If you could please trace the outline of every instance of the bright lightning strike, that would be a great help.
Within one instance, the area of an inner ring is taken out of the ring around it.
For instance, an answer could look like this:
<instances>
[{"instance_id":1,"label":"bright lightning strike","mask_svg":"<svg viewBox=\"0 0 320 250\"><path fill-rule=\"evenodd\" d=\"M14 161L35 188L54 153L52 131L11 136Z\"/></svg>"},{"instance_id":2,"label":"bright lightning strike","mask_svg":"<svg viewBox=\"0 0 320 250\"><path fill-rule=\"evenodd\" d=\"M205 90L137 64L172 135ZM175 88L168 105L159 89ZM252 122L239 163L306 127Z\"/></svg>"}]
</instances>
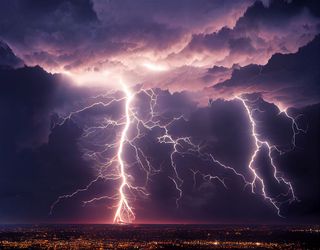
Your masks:
<instances>
[{"instance_id":1,"label":"bright lightning strike","mask_svg":"<svg viewBox=\"0 0 320 250\"><path fill-rule=\"evenodd\" d=\"M130 223L136 218L128 202L125 192L125 187L130 188L130 187L127 181L127 175L125 169L125 164L123 158L123 149L125 141L127 137L128 130L130 125L130 106L133 96L128 87L123 83L122 84L123 90L126 95L125 112L126 120L124 128L121 135L117 156L119 164L119 171L122 181L119 190L120 200L114 218L114 223Z\"/></svg>"},{"instance_id":2,"label":"bright lightning strike","mask_svg":"<svg viewBox=\"0 0 320 250\"><path fill-rule=\"evenodd\" d=\"M68 194L60 196L51 206L51 213L57 204L65 199L74 197L82 192L86 192L99 181L114 181L120 185L115 194L99 196L83 202L84 206L105 199L116 202L112 207L116 210L112 222L121 224L132 223L136 218L131 203L136 199L137 195L145 197L149 195L147 191L147 185L152 176L162 170L152 165L151 157L139 145L138 141L146 136L147 132L155 129L161 133L157 138L158 143L167 145L170 150L169 158L173 173L168 177L177 192L176 202L177 208L183 196L183 188L184 182L179 173L177 166L177 158L189 155L196 157L209 166L213 168L217 167L241 180L245 187L251 186L251 192L255 194L261 194L276 210L279 216L281 216L280 208L283 203L298 201L291 182L281 175L275 163L273 152L285 153L276 146L261 138L257 131L257 123L254 116L254 112L264 112L253 106L254 101L238 96L232 101L238 101L244 108L250 125L251 134L254 144L254 149L247 166L254 179L251 180L235 167L229 166L218 160L213 153L206 152L203 145L195 143L191 137L177 137L170 133L170 126L181 119L186 120L183 116L174 117L169 119L163 119L162 114L157 110L158 94L152 89L142 89L133 93L126 84L121 83L123 96L115 98L116 93L94 97L94 99L102 99L66 116L59 125L63 125L66 121L73 119L90 110L99 108L112 109L113 105L124 104L124 113L117 118L111 116L104 117L97 126L89 126L85 128L82 138L86 140L94 139L95 150L88 150L85 154L89 159L95 162L98 167L98 176L85 187ZM265 180L258 170L257 161L257 156L265 147L267 150L268 158L273 169L273 178L277 183L286 186L287 192L274 196L268 193ZM199 170L190 169L194 179L194 188L196 188L196 177L200 176L206 182L215 181L228 189L225 179L218 174L204 173ZM296 136L301 132L307 132L298 127L296 120L285 111L278 111L291 120L292 136L292 148L296 147ZM132 182L133 178L130 174L130 168L138 166L145 175L145 181L143 185L137 185ZM146 97L149 104L143 116L133 101L142 96ZM118 136L111 142L96 140L103 134L108 134L108 131L118 131ZM135 162L128 162L124 157L128 149L134 152Z\"/></svg>"},{"instance_id":3,"label":"bright lightning strike","mask_svg":"<svg viewBox=\"0 0 320 250\"><path fill-rule=\"evenodd\" d=\"M281 216L280 211L280 207L283 202L278 202L277 199L273 198L267 194L266 189L265 182L262 176L258 174L258 173L255 167L255 162L258 154L264 145L267 149L268 155L270 163L273 168L273 176L275 180L279 183L284 183L287 187L287 194L281 194L285 197L290 197L286 202L292 202L298 200L294 192L291 182L287 180L279 174L277 167L274 162L272 155L273 149L280 153L284 153L278 149L276 145L272 145L267 141L259 139L259 135L256 130L256 122L253 116L254 111L262 112L257 109L250 109L249 105L248 105L251 101L244 98L238 96L236 99L240 100L245 108L251 125L251 135L254 140L255 148L248 166L254 177L252 182L249 183L254 194L257 182L260 182L262 187L261 190L263 197L271 203L276 209L279 216ZM293 134L292 139L292 144L294 148L295 146L296 135L301 131L306 132L299 128L297 124L295 119L288 115L287 111L284 111L285 116L290 119L292 123L292 130Z\"/></svg>"}]
</instances>

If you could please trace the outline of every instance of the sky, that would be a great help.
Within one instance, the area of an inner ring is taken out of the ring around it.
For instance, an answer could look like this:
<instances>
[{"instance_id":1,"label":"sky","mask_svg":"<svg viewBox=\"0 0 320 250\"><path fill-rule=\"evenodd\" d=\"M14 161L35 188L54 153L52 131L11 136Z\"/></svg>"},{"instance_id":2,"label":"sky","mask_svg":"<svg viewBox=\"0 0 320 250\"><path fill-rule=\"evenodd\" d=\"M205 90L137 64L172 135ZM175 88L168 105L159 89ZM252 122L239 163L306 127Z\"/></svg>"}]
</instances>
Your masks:
<instances>
[{"instance_id":1,"label":"sky","mask_svg":"<svg viewBox=\"0 0 320 250\"><path fill-rule=\"evenodd\" d=\"M211 223L265 223L302 224L319 223L320 215L320 161L319 156L320 82L320 6L318 1L252 0L154 0L77 0L5 0L0 3L0 216L0 223Z\"/></svg>"}]
</instances>

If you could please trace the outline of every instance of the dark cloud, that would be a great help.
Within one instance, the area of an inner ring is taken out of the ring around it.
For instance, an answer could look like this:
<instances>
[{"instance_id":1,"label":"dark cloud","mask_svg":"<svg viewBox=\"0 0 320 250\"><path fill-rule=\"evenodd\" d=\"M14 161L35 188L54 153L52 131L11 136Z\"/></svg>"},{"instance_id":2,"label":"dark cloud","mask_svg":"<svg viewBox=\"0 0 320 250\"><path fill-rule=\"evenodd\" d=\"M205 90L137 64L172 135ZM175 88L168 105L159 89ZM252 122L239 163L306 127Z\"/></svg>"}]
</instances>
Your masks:
<instances>
[{"instance_id":1,"label":"dark cloud","mask_svg":"<svg viewBox=\"0 0 320 250\"><path fill-rule=\"evenodd\" d=\"M228 18L230 23L234 23L234 16L240 16L251 1L215 1L201 0L201 2L187 1L180 2L164 1L160 3L141 0L133 2L127 1L92 1L88 0L74 1L50 1L46 2L33 0L27 1L3 1L0 15L0 36L14 46L20 56L24 58L30 65L41 64L50 69L59 69L58 65L65 66L69 69L82 67L93 66L102 62L108 57L115 55L129 54L134 55L154 51L160 53L185 40L190 33L202 31L206 29L216 29L221 27L220 17Z\"/></svg>"},{"instance_id":2,"label":"dark cloud","mask_svg":"<svg viewBox=\"0 0 320 250\"><path fill-rule=\"evenodd\" d=\"M151 2L144 0L139 0L134 3L128 0L123 1L120 3L117 1L111 1L107 2L98 0L94 1L95 9L98 13L98 14L109 13L109 16L101 16L101 19L110 20L118 19L118 21L134 19L139 16L143 19L149 20L153 20L160 23L165 23L171 26L178 27L182 27L192 29L207 28L211 26L215 27L217 21L222 17L228 17L228 15L243 11L246 7L252 3L252 1L220 1L222 0L215 1L201 0L197 2L191 0L183 1L180 0L176 1L171 1Z\"/></svg>"},{"instance_id":3,"label":"dark cloud","mask_svg":"<svg viewBox=\"0 0 320 250\"><path fill-rule=\"evenodd\" d=\"M15 55L11 49L7 44L0 40L0 67L22 67L23 65L23 61Z\"/></svg>"},{"instance_id":4,"label":"dark cloud","mask_svg":"<svg viewBox=\"0 0 320 250\"><path fill-rule=\"evenodd\" d=\"M269 99L290 106L302 106L319 102L319 95L320 91L318 81L319 83L319 74L318 65L320 58L320 38L318 35L314 40L307 45L299 49L298 53L288 54L277 54L273 55L266 65L262 66L258 65L249 65L239 69L234 70L230 79L218 84L214 86L214 90L227 96L233 95L238 93L253 92L263 92L264 96Z\"/></svg>"},{"instance_id":5,"label":"dark cloud","mask_svg":"<svg viewBox=\"0 0 320 250\"><path fill-rule=\"evenodd\" d=\"M3 150L6 155L1 155L1 187L3 191L1 193L1 199L3 204L1 207L1 222L24 222L31 223L29 222L50 221L49 213L51 204L58 196L67 192L71 192L80 186L85 185L94 176L87 163L82 159L81 152L78 150L77 141L82 131L75 125L70 122L61 127L55 129L50 136L48 143L43 144L39 147L33 148L26 147L22 148L14 148ZM64 211L59 214L62 217L69 212ZM0 146L9 146L2 142ZM78 213L73 209L74 217ZM70 204L71 209L76 205ZM24 133L29 133L26 129Z\"/></svg>"},{"instance_id":6,"label":"dark cloud","mask_svg":"<svg viewBox=\"0 0 320 250\"><path fill-rule=\"evenodd\" d=\"M297 190L297 194L301 201L286 209L286 213L291 216L299 216L302 220L308 216L312 218L316 221L318 220L318 212L320 207L320 203L318 199L320 189L318 180L320 159L318 154L319 144L319 140L317 139L320 135L319 126L320 117L319 108L319 104L299 109L292 109L291 112L296 115L303 114L300 124L304 122L307 128L307 133L297 138L297 143L298 147L293 151L281 157L279 163L282 167L282 170L287 172L287 175L294 181Z\"/></svg>"},{"instance_id":7,"label":"dark cloud","mask_svg":"<svg viewBox=\"0 0 320 250\"><path fill-rule=\"evenodd\" d=\"M308 6L311 1L292 1L288 2L284 1L271 1L266 7L262 2L257 1L253 5L249 7L241 18L237 22L236 29L246 31L253 29L258 29L264 27L271 27L275 28L280 23L285 25L293 20L300 14L307 10L312 12L312 9Z\"/></svg>"},{"instance_id":8,"label":"dark cloud","mask_svg":"<svg viewBox=\"0 0 320 250\"><path fill-rule=\"evenodd\" d=\"M267 6L263 5L260 1L256 1L253 5L248 8L242 17L239 18L233 28L225 27L213 33L197 34L193 36L189 44L178 54L173 56L185 58L195 53L209 53L212 58L212 64L220 65L229 67L233 64L238 63L243 66L252 63L264 64L275 52L295 52L299 47L304 45L311 40L318 33L319 17L312 9L316 3L313 1L290 1L290 3L283 1L273 1Z\"/></svg>"},{"instance_id":9,"label":"dark cloud","mask_svg":"<svg viewBox=\"0 0 320 250\"><path fill-rule=\"evenodd\" d=\"M67 190L71 191L80 184L86 183L91 173L81 157L82 153L78 150L77 141L82 132L73 122L68 122L63 127L58 127L51 131L52 120L55 112L63 112L71 108L75 99L78 101L87 94L75 89L62 76L49 74L39 67L26 67L17 69L7 68L0 69L1 88L0 95L0 101L1 105L0 112L1 119L0 132L1 141L0 145L1 179L0 185L3 190L0 195L3 203L1 207L1 222L24 222L44 220L48 215L50 205L57 196Z\"/></svg>"},{"instance_id":10,"label":"dark cloud","mask_svg":"<svg viewBox=\"0 0 320 250\"><path fill-rule=\"evenodd\" d=\"M202 78L202 81L207 85L213 85L224 81L228 79L230 79L234 67L237 67L237 65L233 65L235 66L231 68L228 68L220 66L215 66L211 68L209 68Z\"/></svg>"},{"instance_id":11,"label":"dark cloud","mask_svg":"<svg viewBox=\"0 0 320 250\"><path fill-rule=\"evenodd\" d=\"M65 43L70 39L76 41L74 36L82 31L75 32L75 29L83 26L83 30L85 30L84 24L97 21L96 15L92 8L92 2L84 0L76 1L46 1L46 2L34 0L22 1L18 0L16 1L6 1L2 2L1 15L1 35L12 39L22 39L20 42L28 43L28 39L31 39L34 34L33 32L37 32L37 37L33 37L40 42L43 39L47 39L48 44L50 44L50 39L55 39L51 42L57 41L58 38ZM68 35L68 31L73 33L69 34Z\"/></svg>"},{"instance_id":12,"label":"dark cloud","mask_svg":"<svg viewBox=\"0 0 320 250\"><path fill-rule=\"evenodd\" d=\"M230 51L232 53L245 53L249 55L255 52L255 48L253 47L251 43L251 39L246 37L241 37L243 38L232 39L229 41Z\"/></svg>"},{"instance_id":13,"label":"dark cloud","mask_svg":"<svg viewBox=\"0 0 320 250\"><path fill-rule=\"evenodd\" d=\"M6 68L0 70L1 80L1 91L0 95L2 107L2 119L8 122L2 123L1 133L4 133L4 136L13 136L9 143L14 143L24 145L38 145L45 140L49 132L50 116L55 112L65 112L72 107L72 103L80 100L89 94L84 91L77 89L71 85L70 80L61 75L53 75L45 72L40 66L34 67L25 67L16 69ZM20 127L21 123L25 126ZM14 126L17 126L16 130Z\"/></svg>"},{"instance_id":14,"label":"dark cloud","mask_svg":"<svg viewBox=\"0 0 320 250\"><path fill-rule=\"evenodd\" d=\"M6 1L2 3L0 23L0 37L9 43L17 54L29 65L39 65L52 72L70 71L75 73L111 71L113 74L124 75L134 82L142 82L146 85L152 77L143 65L150 63L164 65L169 69L155 85L174 90L187 90L189 85L194 90L198 90L211 80L203 76L207 67L220 66L231 68L234 63L244 66L254 63L263 64L276 52L286 53L295 52L298 48L311 40L319 31L319 17L316 10L317 6L316 1L271 1L265 5L259 1L210 1L206 0L196 1L170 1L152 2L141 0L133 2L129 1L51 1L44 3L40 1L18 1ZM212 85L217 82L215 76ZM231 74L225 74L224 79Z\"/></svg>"},{"instance_id":15,"label":"dark cloud","mask_svg":"<svg viewBox=\"0 0 320 250\"><path fill-rule=\"evenodd\" d=\"M204 49L217 50L221 50L225 48L228 44L228 40L229 40L232 33L232 29L225 27L224 27L216 33L210 34L202 34L193 36L192 40L188 46L189 46L191 50L200 50Z\"/></svg>"}]
</instances>

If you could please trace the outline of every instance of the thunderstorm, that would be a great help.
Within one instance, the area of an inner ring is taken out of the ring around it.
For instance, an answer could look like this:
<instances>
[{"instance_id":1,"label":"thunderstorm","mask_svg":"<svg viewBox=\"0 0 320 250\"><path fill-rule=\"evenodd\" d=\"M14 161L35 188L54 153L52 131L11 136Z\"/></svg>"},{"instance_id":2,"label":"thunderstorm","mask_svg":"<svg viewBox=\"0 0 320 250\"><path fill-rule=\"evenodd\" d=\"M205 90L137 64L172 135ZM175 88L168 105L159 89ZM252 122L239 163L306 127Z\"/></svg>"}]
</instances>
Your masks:
<instances>
[{"instance_id":1,"label":"thunderstorm","mask_svg":"<svg viewBox=\"0 0 320 250\"><path fill-rule=\"evenodd\" d=\"M107 0L2 0L0 6L0 249L270 249L320 249L320 153L320 1L314 0Z\"/></svg>"},{"instance_id":2,"label":"thunderstorm","mask_svg":"<svg viewBox=\"0 0 320 250\"><path fill-rule=\"evenodd\" d=\"M123 97L119 99L112 99L106 103L97 102L71 113L59 124L61 126L75 115L102 104L104 106L112 105L115 102L124 102L124 108L123 113L118 120L105 119L103 125L96 127L87 127L83 137L88 137L88 135L109 127L120 127L120 136L116 142L110 144L105 141L105 146L101 152L91 152L90 158L94 158L111 149L116 148L116 153L105 162L101 162L105 169L93 180L84 188L77 189L73 193L60 196L51 206L50 214L52 214L54 208L61 200L72 197L81 192L87 191L97 180L101 178L107 180L120 180L118 191L111 196L106 196L96 197L83 203L87 204L104 199L111 199L115 201L114 207L116 211L114 217L113 223L125 224L134 222L135 217L134 208L130 201L136 192L148 197L147 183L150 177L157 172L157 168L153 166L149 160L151 156L147 156L145 152L136 144L136 140L144 136L141 126L146 130L161 129L162 135L158 137L158 143L162 143L171 145L170 161L174 175L168 177L172 182L178 194L176 198L176 204L179 208L179 201L182 197L183 193L182 187L183 180L180 176L175 159L177 155L191 154L210 164L216 164L224 168L242 179L244 188L250 186L251 192L259 195L272 204L276 211L279 217L284 217L281 213L281 205L287 203L298 202L299 200L295 194L293 184L283 176L274 162L274 152L281 154L287 153L266 140L261 139L256 127L256 122L254 116L255 112L265 112L259 108L259 98L252 100L237 95L232 101L236 101L241 103L249 121L252 139L254 143L251 156L247 166L251 173L253 178L249 180L244 173L239 172L235 167L228 166L216 159L216 157L210 153L204 152L199 144L194 143L191 136L183 137L176 137L170 134L169 129L170 125L181 119L184 119L183 115L173 118L167 122L163 123L156 111L157 101L157 95L153 89L142 89L133 93L126 84L120 81L122 87ZM286 190L275 197L267 193L267 188L263 177L258 173L256 160L257 156L264 146L266 148L269 161L273 170L273 178L277 183L285 185ZM146 173L146 180L144 186L135 186L129 182L131 177L126 169L131 164L124 159L126 145L133 147L135 154L135 160ZM293 117L288 114L286 110L281 111L278 107L279 115L283 115L291 122L291 144L290 151L296 147L295 141L298 134L308 132L304 129L300 128L296 120L300 115ZM142 94L148 96L148 114L147 119L140 118L136 108L131 104L135 97ZM205 174L197 171L192 174L200 174L204 181L218 180L226 189L227 187L223 178L217 175ZM109 169L112 165L116 165L117 170L113 170L108 173ZM134 128L134 136L129 135L130 127Z\"/></svg>"}]
</instances>

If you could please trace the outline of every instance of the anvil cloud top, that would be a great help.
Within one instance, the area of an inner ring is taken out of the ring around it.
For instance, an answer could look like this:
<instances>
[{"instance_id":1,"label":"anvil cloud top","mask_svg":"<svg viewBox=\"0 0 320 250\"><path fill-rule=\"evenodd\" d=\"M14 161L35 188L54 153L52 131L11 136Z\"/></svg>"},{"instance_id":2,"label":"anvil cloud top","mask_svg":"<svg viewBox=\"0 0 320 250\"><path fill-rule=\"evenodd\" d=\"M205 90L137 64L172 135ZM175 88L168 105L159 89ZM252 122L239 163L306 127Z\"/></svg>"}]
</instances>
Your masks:
<instances>
[{"instance_id":1,"label":"anvil cloud top","mask_svg":"<svg viewBox=\"0 0 320 250\"><path fill-rule=\"evenodd\" d=\"M168 223L176 222L211 223L267 223L308 223L320 221L320 161L319 157L320 63L320 1L198 0L173 1L123 0L58 0L54 1L26 0L3 0L0 5L0 222L7 223L39 222Z\"/></svg>"}]
</instances>

